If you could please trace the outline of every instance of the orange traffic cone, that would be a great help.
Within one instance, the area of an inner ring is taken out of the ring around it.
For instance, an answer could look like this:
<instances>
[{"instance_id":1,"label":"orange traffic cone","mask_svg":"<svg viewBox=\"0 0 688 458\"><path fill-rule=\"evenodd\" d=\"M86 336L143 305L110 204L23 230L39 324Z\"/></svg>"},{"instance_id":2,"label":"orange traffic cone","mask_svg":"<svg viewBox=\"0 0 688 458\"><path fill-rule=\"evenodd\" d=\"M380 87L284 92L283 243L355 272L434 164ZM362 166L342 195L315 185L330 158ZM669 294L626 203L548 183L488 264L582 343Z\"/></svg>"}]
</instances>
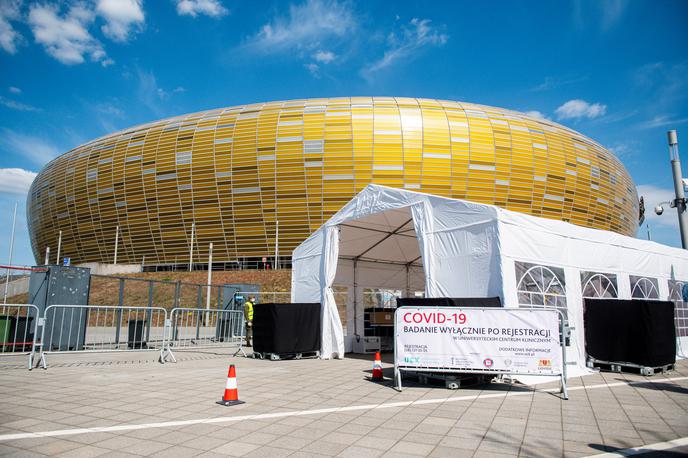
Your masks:
<instances>
[{"instance_id":1,"label":"orange traffic cone","mask_svg":"<svg viewBox=\"0 0 688 458\"><path fill-rule=\"evenodd\" d=\"M380 352L376 352L373 367L371 380L376 381L381 381L384 379L381 359Z\"/></svg>"},{"instance_id":2,"label":"orange traffic cone","mask_svg":"<svg viewBox=\"0 0 688 458\"><path fill-rule=\"evenodd\" d=\"M217 400L217 404L228 406L242 404L245 402L238 399L238 393L236 375L235 367L232 363L229 367L228 377L226 382L226 386L222 400L218 401Z\"/></svg>"}]
</instances>

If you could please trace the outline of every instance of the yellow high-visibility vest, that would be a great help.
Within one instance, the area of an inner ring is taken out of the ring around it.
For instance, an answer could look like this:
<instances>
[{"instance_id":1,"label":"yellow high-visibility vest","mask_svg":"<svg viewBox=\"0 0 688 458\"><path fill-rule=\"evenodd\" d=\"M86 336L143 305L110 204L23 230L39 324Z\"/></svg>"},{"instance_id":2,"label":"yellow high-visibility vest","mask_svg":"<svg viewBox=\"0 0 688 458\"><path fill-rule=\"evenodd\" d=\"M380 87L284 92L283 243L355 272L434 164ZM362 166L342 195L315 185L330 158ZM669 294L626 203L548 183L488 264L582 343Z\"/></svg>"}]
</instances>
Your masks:
<instances>
[{"instance_id":1,"label":"yellow high-visibility vest","mask_svg":"<svg viewBox=\"0 0 688 458\"><path fill-rule=\"evenodd\" d=\"M253 320L253 303L250 301L246 301L244 307L244 312L245 318L248 322Z\"/></svg>"}]
</instances>

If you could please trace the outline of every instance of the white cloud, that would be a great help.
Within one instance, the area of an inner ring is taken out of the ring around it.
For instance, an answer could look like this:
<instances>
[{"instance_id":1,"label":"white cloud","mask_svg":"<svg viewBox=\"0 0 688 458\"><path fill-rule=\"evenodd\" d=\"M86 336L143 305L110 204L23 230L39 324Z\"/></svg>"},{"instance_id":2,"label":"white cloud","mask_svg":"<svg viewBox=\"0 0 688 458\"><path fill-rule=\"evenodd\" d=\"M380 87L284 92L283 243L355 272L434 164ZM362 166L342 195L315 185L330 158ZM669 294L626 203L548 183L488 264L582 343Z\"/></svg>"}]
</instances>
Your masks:
<instances>
[{"instance_id":1,"label":"white cloud","mask_svg":"<svg viewBox=\"0 0 688 458\"><path fill-rule=\"evenodd\" d=\"M599 122L609 124L615 123L626 120L635 116L641 111L637 109L630 109L630 110L618 112L609 115L605 115Z\"/></svg>"},{"instance_id":2,"label":"white cloud","mask_svg":"<svg viewBox=\"0 0 688 458\"><path fill-rule=\"evenodd\" d=\"M349 3L341 3L335 0L308 0L299 5L291 4L288 17L280 16L276 17L269 23L264 25L259 32L248 41L248 46L266 53L280 52L286 49L307 50L317 49L320 42L331 39L340 39L352 33L357 26L357 22Z\"/></svg>"},{"instance_id":3,"label":"white cloud","mask_svg":"<svg viewBox=\"0 0 688 458\"><path fill-rule=\"evenodd\" d=\"M125 114L123 110L114 105L110 103L101 103L97 104L93 107L96 112L110 117L124 118Z\"/></svg>"},{"instance_id":4,"label":"white cloud","mask_svg":"<svg viewBox=\"0 0 688 458\"><path fill-rule=\"evenodd\" d=\"M687 122L688 118L677 118L670 115L658 115L649 120L642 122L639 127L645 129L663 127L672 126L676 126Z\"/></svg>"},{"instance_id":5,"label":"white cloud","mask_svg":"<svg viewBox=\"0 0 688 458\"><path fill-rule=\"evenodd\" d=\"M676 63L654 62L643 65L633 72L633 78L635 83L634 94L645 98L647 102L643 104L645 113L650 113L650 119L639 124L639 128L651 128L669 126L684 123L688 119L678 117L672 113L679 112L685 108L688 95L688 80L685 76L688 72L688 62L684 61Z\"/></svg>"},{"instance_id":6,"label":"white cloud","mask_svg":"<svg viewBox=\"0 0 688 458\"><path fill-rule=\"evenodd\" d=\"M124 42L128 40L131 33L137 32L142 30L145 23L145 17L142 7L141 0L98 0L96 11L107 23L100 28L104 34L111 39L118 42Z\"/></svg>"},{"instance_id":7,"label":"white cloud","mask_svg":"<svg viewBox=\"0 0 688 458\"><path fill-rule=\"evenodd\" d=\"M99 103L83 102L85 107L92 113L92 117L99 123L104 132L109 133L119 130L118 121L126 119L126 113L118 106L119 102L116 98L109 101ZM84 143L75 139L73 143L77 144Z\"/></svg>"},{"instance_id":8,"label":"white cloud","mask_svg":"<svg viewBox=\"0 0 688 458\"><path fill-rule=\"evenodd\" d=\"M617 24L624 14L629 3L628 0L602 0L591 2L585 2L581 0L577 0L573 2L573 18L574 22L579 29L584 29L591 24L597 26L603 31L607 31Z\"/></svg>"},{"instance_id":9,"label":"white cloud","mask_svg":"<svg viewBox=\"0 0 688 458\"><path fill-rule=\"evenodd\" d=\"M8 89L10 93L17 94L21 94L22 90L20 88L12 86L11 85Z\"/></svg>"},{"instance_id":10,"label":"white cloud","mask_svg":"<svg viewBox=\"0 0 688 458\"><path fill-rule=\"evenodd\" d=\"M0 154L6 157L10 155L21 156L40 166L51 160L60 153L59 149L53 145L40 138L18 133L9 129L3 128L0 132Z\"/></svg>"},{"instance_id":11,"label":"white cloud","mask_svg":"<svg viewBox=\"0 0 688 458\"><path fill-rule=\"evenodd\" d=\"M303 65L307 68L311 74L313 76L316 78L320 78L319 67L317 64L313 63L308 63Z\"/></svg>"},{"instance_id":12,"label":"white cloud","mask_svg":"<svg viewBox=\"0 0 688 458\"><path fill-rule=\"evenodd\" d=\"M607 106L599 103L590 103L584 100L578 99L574 99L566 102L555 110L558 119L562 120L567 119L575 119L586 118L591 119L603 116L606 112Z\"/></svg>"},{"instance_id":13,"label":"white cloud","mask_svg":"<svg viewBox=\"0 0 688 458\"><path fill-rule=\"evenodd\" d=\"M599 2L599 4L602 8L602 29L607 30L617 23L622 16L628 4L628 0L607 0Z\"/></svg>"},{"instance_id":14,"label":"white cloud","mask_svg":"<svg viewBox=\"0 0 688 458\"><path fill-rule=\"evenodd\" d=\"M558 77L546 76L543 81L543 82L530 89L530 91L535 92L539 92L551 90L564 86L581 82L586 80L589 78L586 76L578 76Z\"/></svg>"},{"instance_id":15,"label":"white cloud","mask_svg":"<svg viewBox=\"0 0 688 458\"><path fill-rule=\"evenodd\" d=\"M526 111L524 114L531 117L539 119L549 119L541 112L536 110L532 110L530 111Z\"/></svg>"},{"instance_id":16,"label":"white cloud","mask_svg":"<svg viewBox=\"0 0 688 458\"><path fill-rule=\"evenodd\" d=\"M671 201L675 198L674 190L670 188L662 188L652 185L637 185L638 195L644 197L645 209L645 214L646 220L652 228L660 226L676 228L678 231L678 219L676 215L676 210L665 208L664 212L661 216L655 214L654 209L659 203Z\"/></svg>"},{"instance_id":17,"label":"white cloud","mask_svg":"<svg viewBox=\"0 0 688 458\"><path fill-rule=\"evenodd\" d=\"M22 103L0 96L0 104L8 108L20 111L30 111L37 112L42 110L38 108L27 104Z\"/></svg>"},{"instance_id":18,"label":"white cloud","mask_svg":"<svg viewBox=\"0 0 688 458\"><path fill-rule=\"evenodd\" d=\"M15 54L17 50L17 45L21 42L22 37L13 27L11 21L17 21L20 17L20 0L0 0L0 47L10 54Z\"/></svg>"},{"instance_id":19,"label":"white cloud","mask_svg":"<svg viewBox=\"0 0 688 458\"><path fill-rule=\"evenodd\" d=\"M607 148L611 151L611 152L619 158L631 156L633 153L633 149L629 145L622 143L618 143L613 146Z\"/></svg>"},{"instance_id":20,"label":"white cloud","mask_svg":"<svg viewBox=\"0 0 688 458\"><path fill-rule=\"evenodd\" d=\"M402 28L402 32L397 34L393 33L388 36L388 48L380 59L363 69L361 73L364 77L369 78L375 73L383 69L392 65L403 58L410 59L417 52L421 49L427 46L441 46L445 44L449 37L445 34L440 32L436 27L432 26L430 19L423 19L413 18L410 22L408 26Z\"/></svg>"},{"instance_id":21,"label":"white cloud","mask_svg":"<svg viewBox=\"0 0 688 458\"><path fill-rule=\"evenodd\" d=\"M635 70L632 75L635 82L641 89L649 89L657 84L658 74L664 70L665 66L664 62L652 62L643 65Z\"/></svg>"},{"instance_id":22,"label":"white cloud","mask_svg":"<svg viewBox=\"0 0 688 458\"><path fill-rule=\"evenodd\" d=\"M229 13L229 12L222 4L219 0L177 0L177 13L180 15L188 15L196 18L199 15L205 15L216 18L221 17Z\"/></svg>"},{"instance_id":23,"label":"white cloud","mask_svg":"<svg viewBox=\"0 0 688 458\"><path fill-rule=\"evenodd\" d=\"M329 51L318 50L313 56L314 60L321 63L327 64L333 62L336 57L336 56L333 52Z\"/></svg>"},{"instance_id":24,"label":"white cloud","mask_svg":"<svg viewBox=\"0 0 688 458\"><path fill-rule=\"evenodd\" d=\"M113 62L108 58L100 43L89 33L88 28L94 20L94 13L81 4L73 4L65 15L61 15L58 6L39 4L35 4L30 9L28 21L34 35L36 42L42 44L50 55L62 63L70 65L83 63L87 55L93 62L100 62L104 65L108 65Z\"/></svg>"},{"instance_id":25,"label":"white cloud","mask_svg":"<svg viewBox=\"0 0 688 458\"><path fill-rule=\"evenodd\" d=\"M137 73L138 80L137 95L139 100L156 115L162 115L165 111L162 102L171 98L173 94L185 92L185 88L178 86L171 91L159 86L155 74L151 71L145 71L138 68Z\"/></svg>"},{"instance_id":26,"label":"white cloud","mask_svg":"<svg viewBox=\"0 0 688 458\"><path fill-rule=\"evenodd\" d=\"M24 195L29 191L30 186L37 174L34 172L19 168L0 168L0 193L8 193Z\"/></svg>"}]
</instances>

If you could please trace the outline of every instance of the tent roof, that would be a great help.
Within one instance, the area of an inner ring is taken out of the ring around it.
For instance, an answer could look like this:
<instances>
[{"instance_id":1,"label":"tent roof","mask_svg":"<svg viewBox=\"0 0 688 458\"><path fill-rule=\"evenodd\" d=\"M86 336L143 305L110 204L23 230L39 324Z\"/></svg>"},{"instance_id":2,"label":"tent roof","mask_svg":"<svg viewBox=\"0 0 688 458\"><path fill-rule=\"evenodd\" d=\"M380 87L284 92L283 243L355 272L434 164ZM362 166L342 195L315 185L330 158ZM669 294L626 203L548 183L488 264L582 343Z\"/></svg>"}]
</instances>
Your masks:
<instances>
[{"instance_id":1,"label":"tent roof","mask_svg":"<svg viewBox=\"0 0 688 458\"><path fill-rule=\"evenodd\" d=\"M435 210L439 226L435 230L449 229L442 226L443 221L442 212L452 214L448 219L453 224L462 219L466 221L497 220L505 224L528 228L568 238L670 256L688 260L688 251L603 230L588 228L557 220L542 218L489 205L379 185L369 184L320 228L294 250L293 255L295 259L314 255L320 251L319 245L310 243L328 226L340 226L341 230L340 256L351 259L386 261L397 263L420 263L418 247L409 210L409 206L423 202L429 203Z\"/></svg>"},{"instance_id":2,"label":"tent roof","mask_svg":"<svg viewBox=\"0 0 688 458\"><path fill-rule=\"evenodd\" d=\"M402 208L374 214L360 219L352 220L339 224L341 230L340 239L340 257L347 259L366 261L380 261L403 264L414 264L419 265L421 257L412 217L407 208Z\"/></svg>"}]
</instances>

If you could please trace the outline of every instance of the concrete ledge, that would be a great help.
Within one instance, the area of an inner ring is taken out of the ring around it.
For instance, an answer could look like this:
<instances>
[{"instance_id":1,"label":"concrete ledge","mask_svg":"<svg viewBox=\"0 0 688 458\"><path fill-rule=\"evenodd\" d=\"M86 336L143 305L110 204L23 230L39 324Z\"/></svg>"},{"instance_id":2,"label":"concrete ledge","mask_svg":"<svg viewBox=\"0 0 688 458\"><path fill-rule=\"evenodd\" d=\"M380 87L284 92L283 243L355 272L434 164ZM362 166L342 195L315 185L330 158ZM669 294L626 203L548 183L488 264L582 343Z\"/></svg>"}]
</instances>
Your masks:
<instances>
[{"instance_id":1,"label":"concrete ledge","mask_svg":"<svg viewBox=\"0 0 688 458\"><path fill-rule=\"evenodd\" d=\"M91 274L102 275L125 274L138 273L142 272L142 266L139 264L109 264L93 262L94 263L88 263L78 264L77 267L91 268Z\"/></svg>"}]
</instances>

